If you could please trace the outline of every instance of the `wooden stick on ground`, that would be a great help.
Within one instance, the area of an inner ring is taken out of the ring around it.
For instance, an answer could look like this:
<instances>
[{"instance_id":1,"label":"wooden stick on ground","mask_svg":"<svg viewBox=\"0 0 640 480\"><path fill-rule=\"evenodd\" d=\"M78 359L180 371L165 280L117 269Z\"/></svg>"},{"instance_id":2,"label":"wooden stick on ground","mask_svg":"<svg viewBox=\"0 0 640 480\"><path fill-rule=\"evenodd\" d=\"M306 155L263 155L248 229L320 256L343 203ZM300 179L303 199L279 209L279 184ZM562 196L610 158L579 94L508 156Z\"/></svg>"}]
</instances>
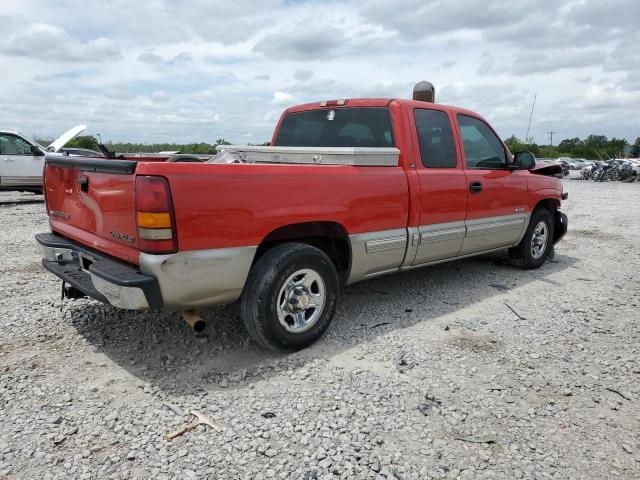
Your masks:
<instances>
[{"instance_id":1,"label":"wooden stick on ground","mask_svg":"<svg viewBox=\"0 0 640 480\"><path fill-rule=\"evenodd\" d=\"M190 413L196 418L191 422L184 425L178 429L172 432L166 434L164 437L165 440L171 441L177 437L197 428L199 425L203 425L208 426L219 432L221 431L221 428L210 419L203 414L193 409Z\"/></svg>"}]
</instances>

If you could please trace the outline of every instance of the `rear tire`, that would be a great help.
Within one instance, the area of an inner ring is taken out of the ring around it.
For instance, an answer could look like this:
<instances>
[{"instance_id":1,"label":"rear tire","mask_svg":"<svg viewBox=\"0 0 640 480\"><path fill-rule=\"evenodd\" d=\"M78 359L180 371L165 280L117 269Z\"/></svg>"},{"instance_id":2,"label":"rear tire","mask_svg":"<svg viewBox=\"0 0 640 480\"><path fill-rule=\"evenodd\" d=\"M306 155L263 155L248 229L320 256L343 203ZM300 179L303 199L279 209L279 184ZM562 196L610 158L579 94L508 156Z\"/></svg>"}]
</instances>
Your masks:
<instances>
[{"instance_id":1,"label":"rear tire","mask_svg":"<svg viewBox=\"0 0 640 480\"><path fill-rule=\"evenodd\" d=\"M551 213L547 209L539 208L532 213L530 221L524 236L520 243L515 247L509 249L510 260L513 265L525 269L534 269L538 268L542 265L553 250L554 226Z\"/></svg>"},{"instance_id":2,"label":"rear tire","mask_svg":"<svg viewBox=\"0 0 640 480\"><path fill-rule=\"evenodd\" d=\"M252 267L241 300L242 317L247 331L259 344L269 349L283 352L299 350L312 344L320 338L333 319L339 294L339 280L335 267L329 257L322 251L309 245L300 243L287 243L276 246L265 253Z\"/></svg>"}]
</instances>

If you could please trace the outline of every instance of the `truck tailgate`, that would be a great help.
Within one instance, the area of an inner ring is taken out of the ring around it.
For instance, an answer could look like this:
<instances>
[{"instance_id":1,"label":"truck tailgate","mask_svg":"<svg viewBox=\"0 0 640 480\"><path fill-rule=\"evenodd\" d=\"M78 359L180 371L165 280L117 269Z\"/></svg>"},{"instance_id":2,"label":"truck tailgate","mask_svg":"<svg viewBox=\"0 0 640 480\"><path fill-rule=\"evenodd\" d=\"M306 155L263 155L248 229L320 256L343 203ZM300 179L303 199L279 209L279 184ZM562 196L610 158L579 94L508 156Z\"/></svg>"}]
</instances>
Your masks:
<instances>
[{"instance_id":1,"label":"truck tailgate","mask_svg":"<svg viewBox=\"0 0 640 480\"><path fill-rule=\"evenodd\" d=\"M131 263L138 263L139 259L137 228L135 213L135 161L93 159L78 157L48 157L44 175L45 196L52 230L88 246Z\"/></svg>"}]
</instances>

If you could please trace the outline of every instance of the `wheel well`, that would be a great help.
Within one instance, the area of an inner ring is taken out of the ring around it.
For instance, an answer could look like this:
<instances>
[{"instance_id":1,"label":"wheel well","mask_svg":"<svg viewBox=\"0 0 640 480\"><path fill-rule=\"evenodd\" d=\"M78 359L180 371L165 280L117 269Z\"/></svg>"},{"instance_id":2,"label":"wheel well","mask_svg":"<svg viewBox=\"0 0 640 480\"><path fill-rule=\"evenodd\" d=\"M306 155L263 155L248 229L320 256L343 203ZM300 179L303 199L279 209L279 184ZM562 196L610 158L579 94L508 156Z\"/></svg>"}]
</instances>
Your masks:
<instances>
[{"instance_id":1,"label":"wheel well","mask_svg":"<svg viewBox=\"0 0 640 480\"><path fill-rule=\"evenodd\" d=\"M345 275L349 271L351 259L351 250L348 236L342 225L334 222L306 222L287 225L274 230L265 237L258 247L254 262L261 257L264 253L278 244L294 241L311 245L321 250L330 257L340 275Z\"/></svg>"},{"instance_id":2,"label":"wheel well","mask_svg":"<svg viewBox=\"0 0 640 480\"><path fill-rule=\"evenodd\" d=\"M550 198L546 199L544 199L538 202L535 207L534 211L538 209L545 209L549 211L549 212L553 214L558 208L560 204L559 200Z\"/></svg>"}]
</instances>

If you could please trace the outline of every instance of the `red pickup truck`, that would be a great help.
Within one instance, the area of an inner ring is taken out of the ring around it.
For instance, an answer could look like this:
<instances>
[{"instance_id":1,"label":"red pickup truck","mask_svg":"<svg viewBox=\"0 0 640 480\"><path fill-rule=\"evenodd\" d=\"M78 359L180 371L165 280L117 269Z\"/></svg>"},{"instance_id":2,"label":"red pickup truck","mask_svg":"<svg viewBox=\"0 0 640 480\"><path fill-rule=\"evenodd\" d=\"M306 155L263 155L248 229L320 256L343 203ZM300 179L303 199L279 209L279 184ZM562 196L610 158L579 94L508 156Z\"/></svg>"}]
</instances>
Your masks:
<instances>
[{"instance_id":1,"label":"red pickup truck","mask_svg":"<svg viewBox=\"0 0 640 480\"><path fill-rule=\"evenodd\" d=\"M393 99L348 99L295 106L284 111L268 147L227 147L240 161L225 164L193 161L164 161L160 158L125 158L110 160L71 157L47 159L44 185L51 232L35 236L42 250L44 267L64 281L68 298L87 296L124 309L170 309L183 311L192 325L202 307L240 301L246 330L263 346L284 351L304 348L320 337L334 316L341 286L382 275L508 248L512 261L523 268L539 268L567 229L567 218L559 209L566 195L551 166L538 165L528 151L512 155L488 123L475 112L424 101Z\"/></svg>"}]
</instances>

